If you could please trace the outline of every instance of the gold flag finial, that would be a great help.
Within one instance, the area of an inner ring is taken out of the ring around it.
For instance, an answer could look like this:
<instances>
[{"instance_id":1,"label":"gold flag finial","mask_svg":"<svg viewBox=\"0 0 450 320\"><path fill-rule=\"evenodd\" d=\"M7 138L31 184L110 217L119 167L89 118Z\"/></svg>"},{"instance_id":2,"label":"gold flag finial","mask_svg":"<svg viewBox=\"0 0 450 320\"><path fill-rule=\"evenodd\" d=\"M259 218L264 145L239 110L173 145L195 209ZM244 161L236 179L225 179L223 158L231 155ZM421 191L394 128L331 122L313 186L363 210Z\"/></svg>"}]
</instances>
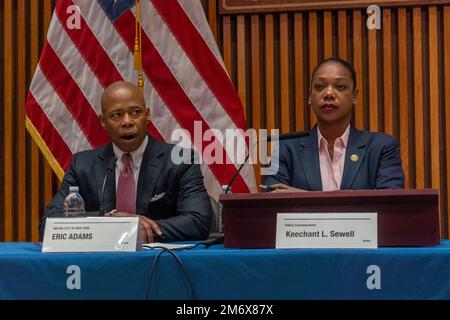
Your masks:
<instances>
[{"instance_id":1,"label":"gold flag finial","mask_svg":"<svg viewBox=\"0 0 450 320\"><path fill-rule=\"evenodd\" d=\"M135 5L135 30L134 53L134 67L138 72L138 88L143 91L143 84L142 61L142 30L141 26L142 16L142 9L140 0L136 0Z\"/></svg>"}]
</instances>

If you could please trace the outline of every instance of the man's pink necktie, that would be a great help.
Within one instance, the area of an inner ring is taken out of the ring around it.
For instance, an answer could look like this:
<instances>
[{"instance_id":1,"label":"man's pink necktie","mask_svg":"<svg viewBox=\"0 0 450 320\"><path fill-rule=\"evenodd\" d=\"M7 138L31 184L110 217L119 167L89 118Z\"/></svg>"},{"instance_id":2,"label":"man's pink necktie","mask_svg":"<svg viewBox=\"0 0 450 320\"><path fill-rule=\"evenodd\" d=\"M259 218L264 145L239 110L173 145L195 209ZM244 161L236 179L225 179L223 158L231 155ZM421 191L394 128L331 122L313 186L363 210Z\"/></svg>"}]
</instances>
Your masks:
<instances>
[{"instance_id":1,"label":"man's pink necktie","mask_svg":"<svg viewBox=\"0 0 450 320\"><path fill-rule=\"evenodd\" d=\"M131 167L131 163L132 159L130 153L124 153L122 157L122 161L123 167L118 180L116 195L116 210L123 211L129 213L136 214L136 193L135 182L132 168Z\"/></svg>"}]
</instances>

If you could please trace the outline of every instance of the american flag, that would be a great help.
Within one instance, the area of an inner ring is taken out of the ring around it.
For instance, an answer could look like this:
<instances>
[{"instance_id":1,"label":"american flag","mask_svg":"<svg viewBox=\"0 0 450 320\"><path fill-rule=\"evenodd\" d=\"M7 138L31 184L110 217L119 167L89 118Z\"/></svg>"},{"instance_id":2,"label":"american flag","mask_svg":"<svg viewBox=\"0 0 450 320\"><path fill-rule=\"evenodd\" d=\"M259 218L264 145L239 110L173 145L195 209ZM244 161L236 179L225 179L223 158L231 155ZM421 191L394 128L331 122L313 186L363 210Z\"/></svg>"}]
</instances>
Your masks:
<instances>
[{"instance_id":1,"label":"american flag","mask_svg":"<svg viewBox=\"0 0 450 320\"><path fill-rule=\"evenodd\" d=\"M132 62L135 36L135 0L58 0L47 35L47 39L30 87L26 105L26 126L60 179L70 164L72 156L76 152L95 148L110 141L106 131L101 127L98 115L101 111L100 96L105 87L116 81L123 79L137 84L137 73ZM216 129L225 134L225 129L246 129L242 104L231 82L199 1L195 0L141 0L142 10L142 64L144 83L144 94L151 113L151 122L147 130L153 137L170 142L173 130L183 128L194 138L194 121L200 121L203 130ZM228 183L237 170L237 164L214 163L201 166L208 192L216 198L222 190L221 185ZM233 192L247 192L256 190L253 168L246 164L233 185ZM194 147L200 154L209 144L193 142ZM226 156L233 152L225 142L220 147Z\"/></svg>"}]
</instances>

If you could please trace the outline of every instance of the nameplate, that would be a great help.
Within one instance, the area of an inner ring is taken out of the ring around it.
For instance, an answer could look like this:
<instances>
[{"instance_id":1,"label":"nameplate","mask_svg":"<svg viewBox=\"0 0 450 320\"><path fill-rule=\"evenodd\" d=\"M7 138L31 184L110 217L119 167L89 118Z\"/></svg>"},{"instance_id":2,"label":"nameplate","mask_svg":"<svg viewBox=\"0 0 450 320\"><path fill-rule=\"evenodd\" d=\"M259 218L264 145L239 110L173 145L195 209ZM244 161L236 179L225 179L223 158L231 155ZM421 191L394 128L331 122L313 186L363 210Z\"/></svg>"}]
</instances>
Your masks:
<instances>
[{"instance_id":1,"label":"nameplate","mask_svg":"<svg viewBox=\"0 0 450 320\"><path fill-rule=\"evenodd\" d=\"M276 241L276 248L284 249L287 248L378 248L377 229L377 213L278 213L277 218Z\"/></svg>"},{"instance_id":2,"label":"nameplate","mask_svg":"<svg viewBox=\"0 0 450 320\"><path fill-rule=\"evenodd\" d=\"M133 252L141 249L142 245L139 232L139 217L84 217L82 218L47 218L43 242L42 252L109 252L113 251L117 252L121 251Z\"/></svg>"}]
</instances>

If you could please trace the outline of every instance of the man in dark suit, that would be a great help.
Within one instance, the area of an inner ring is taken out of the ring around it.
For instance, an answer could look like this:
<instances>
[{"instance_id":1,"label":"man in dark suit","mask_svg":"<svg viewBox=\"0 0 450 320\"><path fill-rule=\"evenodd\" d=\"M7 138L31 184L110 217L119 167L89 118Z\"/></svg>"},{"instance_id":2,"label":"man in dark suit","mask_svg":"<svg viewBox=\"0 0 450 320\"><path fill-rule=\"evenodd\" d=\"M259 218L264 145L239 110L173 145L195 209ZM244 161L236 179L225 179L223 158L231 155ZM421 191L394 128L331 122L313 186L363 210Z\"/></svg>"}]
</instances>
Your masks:
<instances>
[{"instance_id":1,"label":"man in dark suit","mask_svg":"<svg viewBox=\"0 0 450 320\"><path fill-rule=\"evenodd\" d=\"M394 137L381 133L374 133L366 131L357 131L351 122L352 113L358 97L356 73L352 65L340 58L328 58L321 63L313 70L308 104L316 115L317 123L308 136L291 140L281 141L279 151L279 167L278 172L271 176L266 177L265 182L273 188L275 192L316 191L329 191L345 189L375 189L404 188L404 179L398 142Z\"/></svg>"},{"instance_id":2,"label":"man in dark suit","mask_svg":"<svg viewBox=\"0 0 450 320\"><path fill-rule=\"evenodd\" d=\"M101 96L102 113L100 117L102 125L108 132L112 142L99 148L75 154L70 167L64 177L61 188L45 211L40 224L41 235L43 233L46 217L61 217L63 212L63 203L70 186L79 186L79 191L85 202L86 211L99 211L100 215L119 216L139 216L142 237L144 242L163 242L204 239L208 237L211 214L210 200L204 186L203 178L198 164L175 164L171 158L173 151L179 152L178 147L158 141L147 135L147 127L150 117L150 112L139 89L131 83L122 81L111 84ZM184 151L194 155L189 149Z\"/></svg>"}]
</instances>

